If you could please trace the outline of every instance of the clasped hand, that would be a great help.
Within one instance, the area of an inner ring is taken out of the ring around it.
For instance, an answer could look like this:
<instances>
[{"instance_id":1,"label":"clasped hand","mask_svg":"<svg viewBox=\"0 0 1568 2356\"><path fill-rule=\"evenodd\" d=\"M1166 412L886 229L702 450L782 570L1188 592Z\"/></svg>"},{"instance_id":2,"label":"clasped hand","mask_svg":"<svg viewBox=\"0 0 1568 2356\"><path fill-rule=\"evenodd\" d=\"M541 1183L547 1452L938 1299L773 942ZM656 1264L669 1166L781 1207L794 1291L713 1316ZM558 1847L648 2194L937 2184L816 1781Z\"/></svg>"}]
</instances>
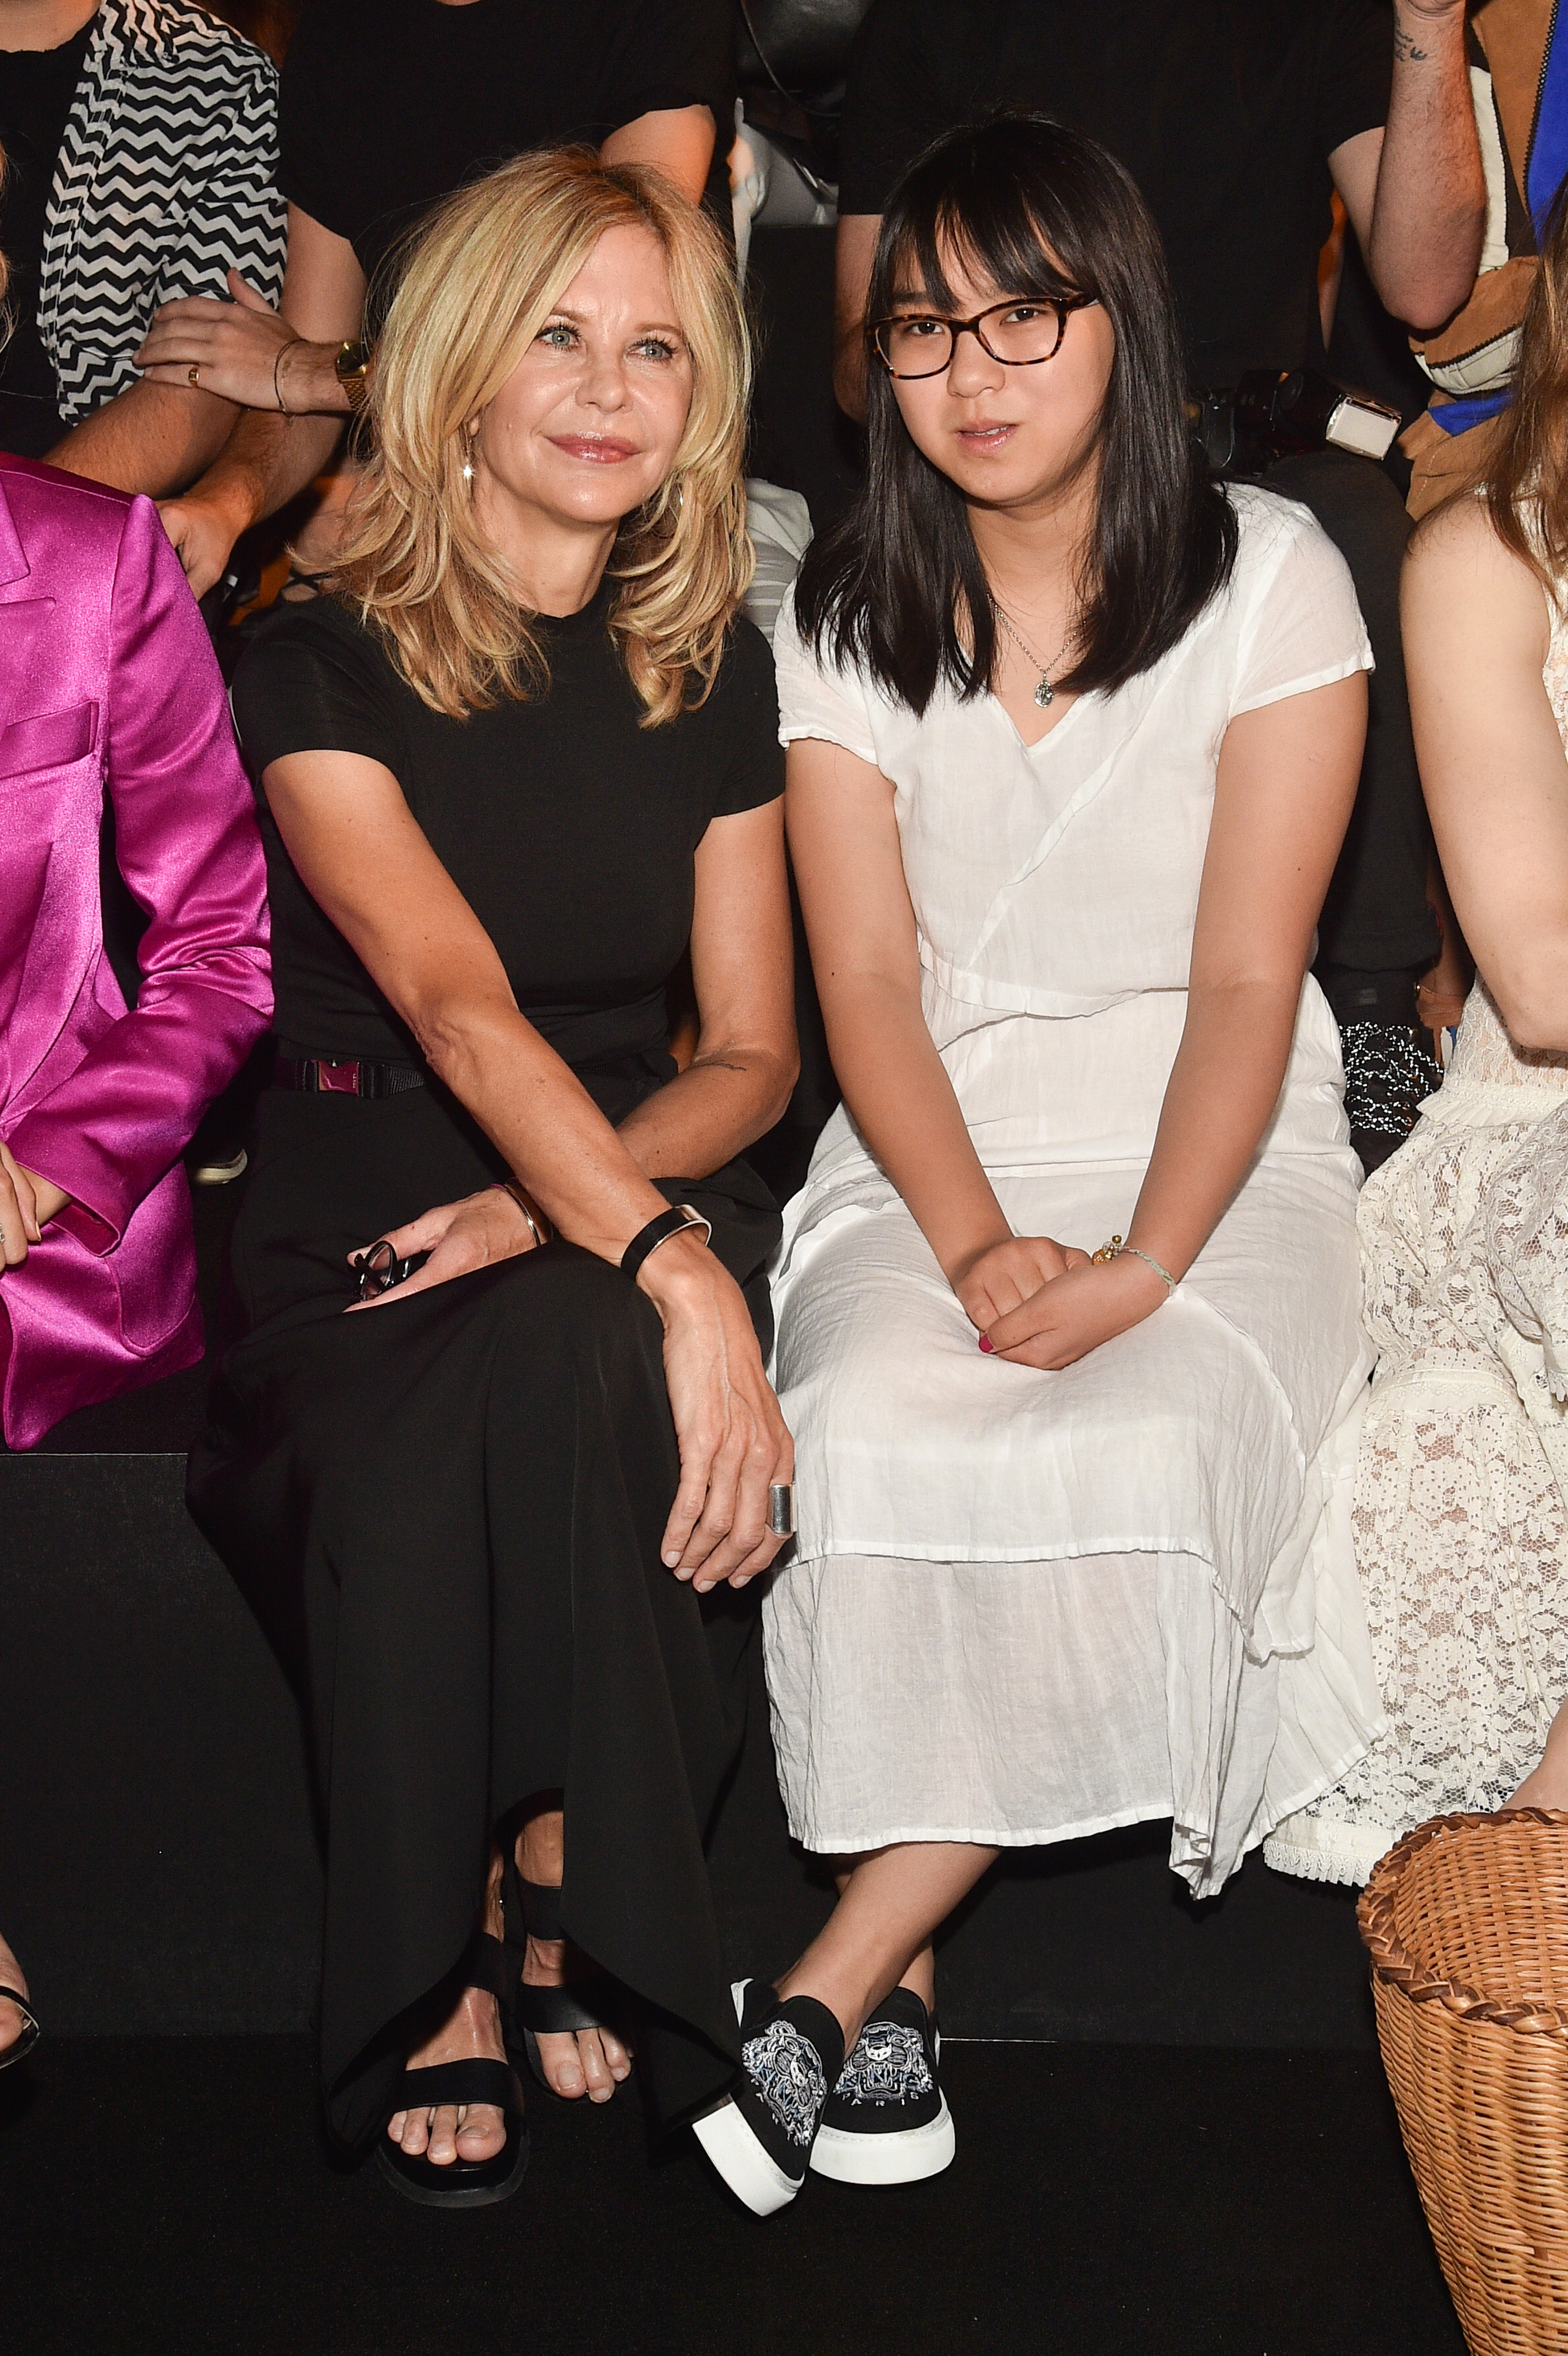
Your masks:
<instances>
[{"instance_id":1,"label":"clasped hand","mask_svg":"<svg viewBox=\"0 0 1568 2356\"><path fill-rule=\"evenodd\" d=\"M1129 1254L1096 1266L1086 1252L1045 1237L1013 1237L986 1248L965 1264L953 1279L955 1294L980 1333L980 1347L990 1355L1044 1370L1062 1369L1153 1312L1168 1297L1164 1281L1142 1260Z\"/></svg>"},{"instance_id":2,"label":"clasped hand","mask_svg":"<svg viewBox=\"0 0 1568 2356\"><path fill-rule=\"evenodd\" d=\"M168 383L190 384L193 366L198 372L198 388L245 407L276 412L279 406L276 378L280 352L299 339L287 320L248 284L236 269L227 273L232 302L197 295L176 300L160 306L134 359L145 377Z\"/></svg>"},{"instance_id":3,"label":"clasped hand","mask_svg":"<svg viewBox=\"0 0 1568 2356\"><path fill-rule=\"evenodd\" d=\"M0 1272L26 1262L30 1247L42 1241L42 1227L69 1198L51 1182L17 1162L4 1143L0 1141Z\"/></svg>"},{"instance_id":4,"label":"clasped hand","mask_svg":"<svg viewBox=\"0 0 1568 2356\"><path fill-rule=\"evenodd\" d=\"M661 1558L677 1578L703 1592L726 1582L738 1589L769 1566L786 1540L769 1530L768 1493L771 1484L794 1481L793 1444L763 1365L741 1289L714 1255L690 1237L677 1236L649 1257L638 1279L663 1323L665 1375L680 1456L680 1483L661 1542ZM384 1308L469 1272L532 1249L535 1239L515 1201L501 1188L490 1187L387 1232L385 1238L400 1259L428 1252L424 1266L400 1284L345 1313Z\"/></svg>"}]
</instances>

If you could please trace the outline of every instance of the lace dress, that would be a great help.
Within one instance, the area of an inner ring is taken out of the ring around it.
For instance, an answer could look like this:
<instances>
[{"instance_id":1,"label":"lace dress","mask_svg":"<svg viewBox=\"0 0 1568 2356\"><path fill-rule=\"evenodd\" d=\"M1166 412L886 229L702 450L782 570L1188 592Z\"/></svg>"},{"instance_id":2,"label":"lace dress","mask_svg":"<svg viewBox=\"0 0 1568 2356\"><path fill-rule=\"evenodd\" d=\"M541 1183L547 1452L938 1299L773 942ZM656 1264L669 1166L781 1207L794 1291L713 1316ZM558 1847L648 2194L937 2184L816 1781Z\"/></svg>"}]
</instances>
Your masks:
<instances>
[{"instance_id":1,"label":"lace dress","mask_svg":"<svg viewBox=\"0 0 1568 2356\"><path fill-rule=\"evenodd\" d=\"M1536 1764L1568 1679L1568 1054L1519 1050L1478 979L1467 1002L1447 1076L1404 1147L1367 1182L1359 1206L1365 1323L1380 1353L1361 1440L1352 1520L1372 1646L1390 1727L1335 1789L1281 1824L1264 1846L1271 1865L1313 1879L1360 1883L1403 1832L1440 1812L1499 1807ZM1568 745L1568 629L1554 614L1544 679L1562 734Z\"/></svg>"}]
</instances>

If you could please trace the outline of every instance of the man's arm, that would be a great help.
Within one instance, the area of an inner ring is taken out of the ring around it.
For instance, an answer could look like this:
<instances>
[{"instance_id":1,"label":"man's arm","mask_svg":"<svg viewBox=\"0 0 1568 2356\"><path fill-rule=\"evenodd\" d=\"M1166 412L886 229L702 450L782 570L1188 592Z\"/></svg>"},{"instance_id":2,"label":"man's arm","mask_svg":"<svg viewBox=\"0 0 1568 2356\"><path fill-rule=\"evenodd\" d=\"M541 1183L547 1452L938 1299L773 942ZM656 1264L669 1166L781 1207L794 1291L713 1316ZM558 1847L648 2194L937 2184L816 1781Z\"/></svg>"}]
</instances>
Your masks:
<instances>
[{"instance_id":1,"label":"man's arm","mask_svg":"<svg viewBox=\"0 0 1568 2356\"><path fill-rule=\"evenodd\" d=\"M233 403L205 391L143 380L102 405L47 454L48 463L71 473L122 490L161 498L184 487L212 463L231 434L237 413Z\"/></svg>"},{"instance_id":2,"label":"man's arm","mask_svg":"<svg viewBox=\"0 0 1568 2356\"><path fill-rule=\"evenodd\" d=\"M282 508L327 466L350 405L333 365L341 344L360 335L368 284L351 243L291 203L288 264L278 313L236 284L233 305L197 300L168 305L159 313L137 358L147 377L168 386L187 380L192 365L243 411L225 444L187 494L165 507L164 521L198 597L220 576L235 541L251 525ZM714 120L706 105L647 113L614 132L601 151L606 162L645 161L664 171L696 203L702 197L714 147Z\"/></svg>"},{"instance_id":3,"label":"man's arm","mask_svg":"<svg viewBox=\"0 0 1568 2356\"><path fill-rule=\"evenodd\" d=\"M620 127L604 141L600 155L605 165L638 163L653 166L677 184L694 205L701 202L711 166L716 134L713 116L706 104L695 104L685 108L652 111Z\"/></svg>"},{"instance_id":4,"label":"man's arm","mask_svg":"<svg viewBox=\"0 0 1568 2356\"><path fill-rule=\"evenodd\" d=\"M881 219L880 215L840 215L837 230L834 347L834 389L841 409L859 423L866 415L866 353L863 330L867 293Z\"/></svg>"},{"instance_id":5,"label":"man's arm","mask_svg":"<svg viewBox=\"0 0 1568 2356\"><path fill-rule=\"evenodd\" d=\"M1479 261L1486 213L1486 196L1466 53L1466 0L1395 0L1393 80L1386 127L1360 134L1335 149L1328 160L1379 294L1389 310L1413 328L1430 331L1449 318L1470 295Z\"/></svg>"},{"instance_id":6,"label":"man's arm","mask_svg":"<svg viewBox=\"0 0 1568 2356\"><path fill-rule=\"evenodd\" d=\"M360 334L367 282L351 243L290 205L289 253L280 313L247 292L231 305L197 299L166 305L158 315L138 358L150 380L176 384L193 365L243 412L224 446L189 492L164 508L164 522L198 597L219 577L240 533L288 502L328 465L350 404L332 365L340 345ZM279 390L290 413L277 413Z\"/></svg>"}]
</instances>

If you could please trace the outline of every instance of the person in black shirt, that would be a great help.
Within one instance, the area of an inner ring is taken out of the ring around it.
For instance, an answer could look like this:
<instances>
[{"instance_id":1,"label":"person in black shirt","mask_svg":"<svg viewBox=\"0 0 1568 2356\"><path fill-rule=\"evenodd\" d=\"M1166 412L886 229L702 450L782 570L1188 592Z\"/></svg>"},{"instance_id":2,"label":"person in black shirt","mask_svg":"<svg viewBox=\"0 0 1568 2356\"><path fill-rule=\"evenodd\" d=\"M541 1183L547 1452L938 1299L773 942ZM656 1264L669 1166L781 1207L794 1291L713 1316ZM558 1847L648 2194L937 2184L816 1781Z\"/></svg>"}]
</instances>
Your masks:
<instances>
[{"instance_id":1,"label":"person in black shirt","mask_svg":"<svg viewBox=\"0 0 1568 2356\"><path fill-rule=\"evenodd\" d=\"M203 380L249 409L223 453L187 496L165 509L165 520L197 595L219 576L239 532L285 503L327 466L355 396L335 368L343 347L362 336L368 287L400 241L438 198L504 158L541 144L587 143L609 160L654 164L697 202L722 169L731 112L730 16L721 0L309 0L283 66L281 182L289 202L289 262L280 310L274 311L233 280L234 303L175 303L161 315L140 356L149 377L173 384L199 364ZM325 562L339 518L330 507L300 540L302 562Z\"/></svg>"},{"instance_id":2,"label":"person in black shirt","mask_svg":"<svg viewBox=\"0 0 1568 2356\"><path fill-rule=\"evenodd\" d=\"M1228 388L1246 369L1324 366L1315 275L1338 188L1383 304L1414 327L1436 325L1470 294L1486 203L1465 56L1464 0L874 0L853 50L845 110L837 243L836 388L851 414L864 414L864 296L882 209L902 171L940 132L999 108L1041 111L1093 134L1134 172L1164 238L1195 389ZM1275 466L1269 483L1310 507L1350 563L1377 659L1361 793L1321 924L1318 973L1345 1035L1351 1132L1369 1168L1398 1146L1438 1074L1416 1028L1415 977L1440 948L1426 893L1431 842L1412 744L1398 626L1398 576L1410 526L1392 479L1367 460L1330 449Z\"/></svg>"},{"instance_id":3,"label":"person in black shirt","mask_svg":"<svg viewBox=\"0 0 1568 2356\"><path fill-rule=\"evenodd\" d=\"M5 181L0 192L0 249L13 257L9 299L12 328L0 360L0 446L24 456L40 457L60 439L65 428L55 374L37 329L37 312L47 218L56 164L91 35L91 16L58 45L39 49L0 49L0 143L5 154Z\"/></svg>"},{"instance_id":4,"label":"person in black shirt","mask_svg":"<svg viewBox=\"0 0 1568 2356\"><path fill-rule=\"evenodd\" d=\"M11 0L0 12L0 141L6 163L0 199L0 241L12 264L11 332L0 357L0 446L126 490L162 494L187 484L221 447L235 421L233 406L187 377L175 385L139 380L133 358L157 305L174 296L219 293L235 265L266 295L277 292L283 278L283 205L277 189L276 70L268 58L191 0Z\"/></svg>"},{"instance_id":5,"label":"person in black shirt","mask_svg":"<svg viewBox=\"0 0 1568 2356\"><path fill-rule=\"evenodd\" d=\"M780 1544L793 1452L761 1360L777 1209L740 1155L782 1110L795 1072L776 704L768 648L736 613L748 568L740 472L749 368L731 255L715 225L646 169L603 169L580 152L519 158L440 207L389 309L372 391L377 444L351 511L336 592L277 613L240 662L234 707L264 812L280 1052L234 1246L250 1333L222 1364L209 1439L191 1458L192 1510L250 1591L302 1581L317 1754L330 1778L321 2055L331 2123L415 2199L465 2205L514 2189L525 2152L495 2007L503 1996L531 2032L534 2066L556 2092L608 2100L629 2061L579 1969L563 1984L565 1936L649 2008L636 2040L656 2110L667 2118L719 2094L739 2053L700 1836L735 1747L744 1612L699 1612L696 1593L754 1577ZM672 1060L666 983L689 946L700 1033L684 1070ZM354 1290L415 1269L359 1314Z\"/></svg>"}]
</instances>

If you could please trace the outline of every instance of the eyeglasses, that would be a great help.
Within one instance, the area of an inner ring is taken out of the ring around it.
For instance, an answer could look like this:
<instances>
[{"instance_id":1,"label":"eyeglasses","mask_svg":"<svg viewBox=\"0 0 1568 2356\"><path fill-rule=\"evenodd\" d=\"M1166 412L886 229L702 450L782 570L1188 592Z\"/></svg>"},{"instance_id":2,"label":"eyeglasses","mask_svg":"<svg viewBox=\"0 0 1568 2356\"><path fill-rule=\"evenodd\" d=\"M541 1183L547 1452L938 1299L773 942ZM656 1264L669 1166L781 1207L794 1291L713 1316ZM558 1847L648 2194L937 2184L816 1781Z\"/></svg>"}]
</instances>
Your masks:
<instances>
[{"instance_id":1,"label":"eyeglasses","mask_svg":"<svg viewBox=\"0 0 1568 2356\"><path fill-rule=\"evenodd\" d=\"M421 1254L410 1258L400 1258L389 1241L382 1237L363 1251L351 1257L350 1266L357 1278L358 1299L362 1302L372 1301L405 1280L429 1254Z\"/></svg>"},{"instance_id":2,"label":"eyeglasses","mask_svg":"<svg viewBox=\"0 0 1568 2356\"><path fill-rule=\"evenodd\" d=\"M1057 298L1016 299L993 305L967 320L951 320L931 316L901 315L868 325L867 338L883 366L896 379L919 379L941 375L952 363L960 336L972 333L987 355L1007 366L1039 365L1052 359L1061 348L1069 314L1098 303L1094 295L1081 294Z\"/></svg>"}]
</instances>

